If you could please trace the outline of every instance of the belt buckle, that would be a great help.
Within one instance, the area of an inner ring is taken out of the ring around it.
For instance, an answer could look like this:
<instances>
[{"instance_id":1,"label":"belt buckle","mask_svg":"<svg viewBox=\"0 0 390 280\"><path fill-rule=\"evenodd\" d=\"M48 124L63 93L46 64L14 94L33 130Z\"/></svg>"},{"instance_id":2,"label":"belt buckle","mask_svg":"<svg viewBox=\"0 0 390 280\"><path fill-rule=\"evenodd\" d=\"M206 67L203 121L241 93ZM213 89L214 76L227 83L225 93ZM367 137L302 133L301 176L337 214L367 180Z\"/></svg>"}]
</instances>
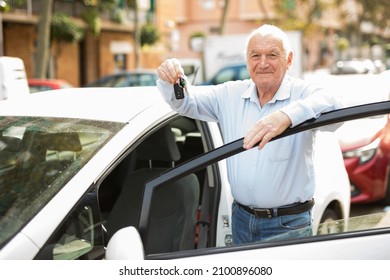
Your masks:
<instances>
[{"instance_id":1,"label":"belt buckle","mask_svg":"<svg viewBox=\"0 0 390 280\"><path fill-rule=\"evenodd\" d=\"M265 214L268 218L272 218L273 216L273 212L272 214L271 209L258 209L260 208L256 209L254 208L253 210L255 214L256 217L258 218L262 218L265 216L259 214L261 213L265 213Z\"/></svg>"}]
</instances>

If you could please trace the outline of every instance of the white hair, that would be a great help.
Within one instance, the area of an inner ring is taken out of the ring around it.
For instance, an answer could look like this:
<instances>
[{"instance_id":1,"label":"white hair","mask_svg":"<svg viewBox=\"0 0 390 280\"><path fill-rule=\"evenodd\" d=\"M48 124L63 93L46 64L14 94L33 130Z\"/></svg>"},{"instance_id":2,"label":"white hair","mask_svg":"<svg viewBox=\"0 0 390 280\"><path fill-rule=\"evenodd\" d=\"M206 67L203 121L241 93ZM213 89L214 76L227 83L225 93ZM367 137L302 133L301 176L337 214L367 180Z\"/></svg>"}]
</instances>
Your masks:
<instances>
[{"instance_id":1,"label":"white hair","mask_svg":"<svg viewBox=\"0 0 390 280\"><path fill-rule=\"evenodd\" d=\"M246 44L244 52L245 57L247 60L247 54L249 43L252 38L256 36L260 36L264 37L266 36L270 36L280 41L282 44L283 49L285 53L285 55L286 59L291 51L292 53L292 49L290 40L286 33L279 28L273 25L267 24L265 24L252 31L247 38Z\"/></svg>"}]
</instances>

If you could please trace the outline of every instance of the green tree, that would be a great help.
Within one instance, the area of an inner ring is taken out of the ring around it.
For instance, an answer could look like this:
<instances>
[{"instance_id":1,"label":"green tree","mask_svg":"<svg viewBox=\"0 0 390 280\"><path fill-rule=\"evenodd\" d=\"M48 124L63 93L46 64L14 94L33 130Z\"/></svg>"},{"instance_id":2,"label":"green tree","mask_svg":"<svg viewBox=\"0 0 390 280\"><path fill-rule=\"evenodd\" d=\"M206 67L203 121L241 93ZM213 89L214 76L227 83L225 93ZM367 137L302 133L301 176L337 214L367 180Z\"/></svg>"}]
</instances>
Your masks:
<instances>
[{"instance_id":1,"label":"green tree","mask_svg":"<svg viewBox=\"0 0 390 280\"><path fill-rule=\"evenodd\" d=\"M383 30L390 27L390 16L389 18L390 10L390 0L355 0L360 6L361 4L361 9L358 9L358 20L361 22L370 22L375 26L380 28Z\"/></svg>"},{"instance_id":2,"label":"green tree","mask_svg":"<svg viewBox=\"0 0 390 280\"><path fill-rule=\"evenodd\" d=\"M336 6L338 0L333 1L321 0L284 0L280 1L275 1L275 9L277 16L275 20L279 26L280 26L284 29L291 30L301 30L305 32L309 32L313 30L317 30L318 27L317 23L327 9L331 8Z\"/></svg>"},{"instance_id":3,"label":"green tree","mask_svg":"<svg viewBox=\"0 0 390 280\"><path fill-rule=\"evenodd\" d=\"M85 8L82 14L83 19L94 36L97 37L100 35L101 27L101 22L100 13L107 11L112 12L119 8L118 0L81 0L83 3Z\"/></svg>"},{"instance_id":4,"label":"green tree","mask_svg":"<svg viewBox=\"0 0 390 280\"><path fill-rule=\"evenodd\" d=\"M9 10L9 6L6 1L0 0L0 12L8 12Z\"/></svg>"},{"instance_id":5,"label":"green tree","mask_svg":"<svg viewBox=\"0 0 390 280\"><path fill-rule=\"evenodd\" d=\"M390 26L390 19L388 16L390 13L390 1L386 0L355 0L354 3L355 4L354 9L345 11L341 16L341 18L345 18L343 31L345 31L345 35L351 39L351 45L356 47L360 50L361 47L365 45L370 45L374 43L383 45L387 42L383 34ZM373 33L370 37L370 28L366 33L362 28L363 26L370 27L377 34L382 34L382 36L377 37ZM336 0L340 3L347 3L346 0Z\"/></svg>"},{"instance_id":6,"label":"green tree","mask_svg":"<svg viewBox=\"0 0 390 280\"><path fill-rule=\"evenodd\" d=\"M155 25L151 23L145 23L145 24L141 26L140 37L140 44L142 48L145 45L152 45L160 39L160 35Z\"/></svg>"},{"instance_id":7,"label":"green tree","mask_svg":"<svg viewBox=\"0 0 390 280\"><path fill-rule=\"evenodd\" d=\"M72 20L63 15L57 15L52 23L53 0L42 0L42 9L39 17L37 47L37 55L34 73L34 77L41 78L46 78L48 73L50 54L50 41L67 42L74 42L80 40L83 35L83 31L79 29L79 27L74 24ZM116 8L118 4L116 0L79 0L85 7L84 19L92 33L97 37L100 33L101 26L100 21L100 12Z\"/></svg>"},{"instance_id":8,"label":"green tree","mask_svg":"<svg viewBox=\"0 0 390 280\"><path fill-rule=\"evenodd\" d=\"M78 42L84 37L84 29L78 25L75 21L65 14L61 13L54 13L52 17L50 35L50 40L53 41L69 43Z\"/></svg>"}]
</instances>

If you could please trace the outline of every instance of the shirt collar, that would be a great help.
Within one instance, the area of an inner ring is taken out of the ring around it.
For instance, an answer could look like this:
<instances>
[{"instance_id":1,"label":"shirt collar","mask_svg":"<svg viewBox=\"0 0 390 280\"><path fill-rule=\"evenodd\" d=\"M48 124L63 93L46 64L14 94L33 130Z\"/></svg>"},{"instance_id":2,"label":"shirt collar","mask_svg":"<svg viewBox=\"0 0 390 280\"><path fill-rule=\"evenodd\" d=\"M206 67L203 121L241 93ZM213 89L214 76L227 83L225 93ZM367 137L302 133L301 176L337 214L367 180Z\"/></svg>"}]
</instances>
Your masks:
<instances>
[{"instance_id":1,"label":"shirt collar","mask_svg":"<svg viewBox=\"0 0 390 280\"><path fill-rule=\"evenodd\" d=\"M278 100L284 100L290 98L291 78L287 75L286 74L282 82L282 83L274 96L269 102L270 103L274 103ZM254 102L258 101L257 91L255 83L251 80L251 83L249 87L242 93L241 97L244 98L249 98L251 102L252 101Z\"/></svg>"}]
</instances>

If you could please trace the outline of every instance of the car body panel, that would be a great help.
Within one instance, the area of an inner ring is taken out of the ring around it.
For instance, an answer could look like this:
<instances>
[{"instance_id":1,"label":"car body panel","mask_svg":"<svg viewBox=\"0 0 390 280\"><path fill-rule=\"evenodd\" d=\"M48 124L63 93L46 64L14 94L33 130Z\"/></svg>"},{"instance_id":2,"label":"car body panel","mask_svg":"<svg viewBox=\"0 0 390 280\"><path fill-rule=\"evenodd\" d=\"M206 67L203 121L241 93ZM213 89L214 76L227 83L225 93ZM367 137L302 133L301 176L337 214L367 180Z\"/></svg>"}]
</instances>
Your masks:
<instances>
[{"instance_id":1,"label":"car body panel","mask_svg":"<svg viewBox=\"0 0 390 280\"><path fill-rule=\"evenodd\" d=\"M338 158L342 159L342 155L339 149L338 140L332 132L317 132L316 141L314 149L314 156L322 160L317 160L316 170L315 170L317 186L327 186L325 187L317 187L315 195L316 205L313 209L314 224L314 228L317 229L323 214L328 206L335 202L338 206L337 207L340 211L340 216L344 219L349 216L350 208L350 190L342 186L349 185L349 179L342 160L335 161L334 159L335 155L332 153L337 153ZM329 172L330 168L326 166L332 161L332 176L329 176ZM334 177L338 178L337 181L340 185L334 185L335 183ZM338 202L343 201L343 204ZM320 147L327 147L326 149Z\"/></svg>"},{"instance_id":2,"label":"car body panel","mask_svg":"<svg viewBox=\"0 0 390 280\"><path fill-rule=\"evenodd\" d=\"M16 236L13 237L12 242L9 242L0 252L0 260L30 260L34 258L39 251L40 247L39 247L27 236L23 232L19 232Z\"/></svg>"},{"instance_id":3,"label":"car body panel","mask_svg":"<svg viewBox=\"0 0 390 280\"><path fill-rule=\"evenodd\" d=\"M0 100L3 100L13 98L23 98L29 94L29 90L27 80L27 76L24 63L22 59L18 57L0 56Z\"/></svg>"},{"instance_id":4,"label":"car body panel","mask_svg":"<svg viewBox=\"0 0 390 280\"><path fill-rule=\"evenodd\" d=\"M327 241L305 243L271 247L267 248L261 248L251 247L230 252L218 252L202 255L198 257L189 257L188 259L200 260L215 259L231 260L238 259L265 260L351 260L374 259L381 260L390 258L390 255L387 249L390 244L390 233L371 236L365 236L353 238L349 238ZM360 248L371 248L368 250L363 250ZM358 248L355 244L359 244Z\"/></svg>"},{"instance_id":5,"label":"car body panel","mask_svg":"<svg viewBox=\"0 0 390 280\"><path fill-rule=\"evenodd\" d=\"M203 249L193 252L180 252L169 255L171 256L153 255L148 256L147 259L178 259L188 261L206 261L218 259L220 261L239 260L348 260L382 260L390 258L389 250L387 249L390 244L390 229L378 229L372 234L366 235L357 233L345 234L337 239L329 239L325 238L315 241L308 239L304 240L299 244L292 242L280 242L276 243L271 241L264 243L250 244L242 246L235 246L219 248L211 248ZM140 236L134 228L125 228L122 232L118 232L118 236L114 236L112 244L110 240L107 250L108 260L143 260L145 257ZM124 246L122 250L114 251L120 246ZM126 243L125 240L130 241Z\"/></svg>"},{"instance_id":6,"label":"car body panel","mask_svg":"<svg viewBox=\"0 0 390 280\"><path fill-rule=\"evenodd\" d=\"M104 76L88 84L84 85L84 87L123 87L146 86L155 86L156 81L158 77L155 69L138 69L136 70L128 70L122 71Z\"/></svg>"},{"instance_id":7,"label":"car body panel","mask_svg":"<svg viewBox=\"0 0 390 280\"><path fill-rule=\"evenodd\" d=\"M154 104L168 108L168 105L162 105L162 96L153 88L147 87L132 88L131 94L122 94L128 90L123 88L112 88L108 89L102 88L92 88L88 89L82 88L64 89L60 91L57 90L48 95L48 92L37 93L32 96L26 96L26 102L22 102L16 106L12 106L12 100L5 100L0 103L3 115L19 115L47 117L52 116L67 117L96 120L104 120L120 122L127 122L142 111ZM90 106L86 105L93 98L96 102ZM107 91L112 94L112 98L107 98ZM44 106L49 103L58 104L55 106ZM146 94L148 98L144 98ZM106 92L106 94L101 93Z\"/></svg>"}]
</instances>

